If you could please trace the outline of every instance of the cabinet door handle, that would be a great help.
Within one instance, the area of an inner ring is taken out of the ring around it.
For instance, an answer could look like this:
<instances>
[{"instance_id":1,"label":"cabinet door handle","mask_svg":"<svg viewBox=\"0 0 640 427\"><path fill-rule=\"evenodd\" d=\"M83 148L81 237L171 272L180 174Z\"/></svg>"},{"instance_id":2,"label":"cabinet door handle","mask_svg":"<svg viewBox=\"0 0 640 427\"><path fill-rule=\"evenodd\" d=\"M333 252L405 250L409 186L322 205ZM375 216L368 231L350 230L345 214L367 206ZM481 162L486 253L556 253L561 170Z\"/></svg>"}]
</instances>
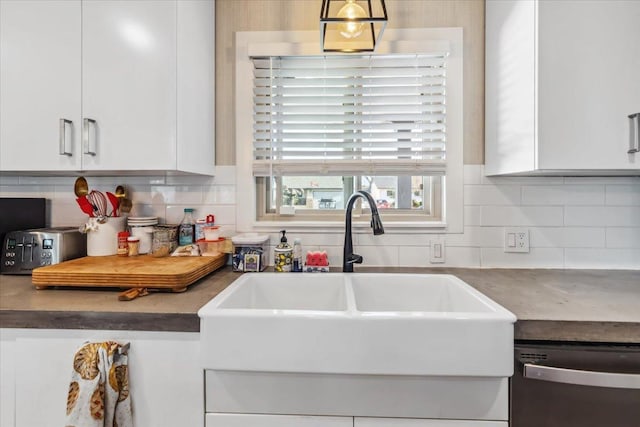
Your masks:
<instances>
[{"instance_id":1,"label":"cabinet door handle","mask_svg":"<svg viewBox=\"0 0 640 427\"><path fill-rule=\"evenodd\" d=\"M73 122L67 119L61 118L59 122L60 123L59 130L59 154L61 155L72 156L72 151L67 149L67 125L72 126Z\"/></svg>"},{"instance_id":2,"label":"cabinet door handle","mask_svg":"<svg viewBox=\"0 0 640 427\"><path fill-rule=\"evenodd\" d=\"M83 118L83 136L84 150L84 154L95 156L96 154L96 137L95 133L96 129L96 120L88 118ZM94 138L91 138L91 128L93 128L94 134Z\"/></svg>"},{"instance_id":3,"label":"cabinet door handle","mask_svg":"<svg viewBox=\"0 0 640 427\"><path fill-rule=\"evenodd\" d=\"M640 374L628 374L604 372L577 370L525 363L524 368L523 377L545 381L599 387L603 387L633 389L640 389Z\"/></svg>"},{"instance_id":4,"label":"cabinet door handle","mask_svg":"<svg viewBox=\"0 0 640 427\"><path fill-rule=\"evenodd\" d=\"M628 116L630 123L630 146L628 152L630 154L635 153L640 151L640 113L636 113Z\"/></svg>"}]
</instances>

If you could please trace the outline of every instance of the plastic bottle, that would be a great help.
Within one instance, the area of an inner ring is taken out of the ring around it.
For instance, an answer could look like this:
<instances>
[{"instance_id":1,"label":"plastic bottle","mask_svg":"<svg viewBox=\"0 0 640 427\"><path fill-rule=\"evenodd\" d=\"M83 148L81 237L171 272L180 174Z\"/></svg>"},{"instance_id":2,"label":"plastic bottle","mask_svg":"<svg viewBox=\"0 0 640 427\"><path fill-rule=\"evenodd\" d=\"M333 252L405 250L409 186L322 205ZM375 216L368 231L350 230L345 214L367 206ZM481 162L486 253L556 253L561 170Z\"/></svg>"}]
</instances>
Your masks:
<instances>
[{"instance_id":1,"label":"plastic bottle","mask_svg":"<svg viewBox=\"0 0 640 427\"><path fill-rule=\"evenodd\" d=\"M194 227L195 223L193 217L193 209L189 208L184 208L184 216L179 227L179 246L189 245L194 243Z\"/></svg>"},{"instance_id":2,"label":"plastic bottle","mask_svg":"<svg viewBox=\"0 0 640 427\"><path fill-rule=\"evenodd\" d=\"M297 237L294 241L293 250L293 263L292 272L302 272L303 270L302 250L301 243L301 239Z\"/></svg>"}]
</instances>

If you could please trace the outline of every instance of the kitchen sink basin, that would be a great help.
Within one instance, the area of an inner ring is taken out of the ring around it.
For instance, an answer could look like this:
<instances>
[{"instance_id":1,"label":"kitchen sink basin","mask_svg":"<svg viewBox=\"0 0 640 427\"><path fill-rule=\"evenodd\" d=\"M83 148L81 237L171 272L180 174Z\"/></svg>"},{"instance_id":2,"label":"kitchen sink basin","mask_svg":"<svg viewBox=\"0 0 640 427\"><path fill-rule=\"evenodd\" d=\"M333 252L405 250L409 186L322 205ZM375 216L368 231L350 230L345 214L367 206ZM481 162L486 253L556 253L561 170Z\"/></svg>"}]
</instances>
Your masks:
<instances>
[{"instance_id":1,"label":"kitchen sink basin","mask_svg":"<svg viewBox=\"0 0 640 427\"><path fill-rule=\"evenodd\" d=\"M474 313L478 315L484 313L493 313L494 309L489 301L476 291L466 285L462 286L460 281L449 275L405 275L393 276L377 274L354 275L350 279L355 298L356 310L363 312L411 312L415 315L421 312L424 316L428 313Z\"/></svg>"},{"instance_id":2,"label":"kitchen sink basin","mask_svg":"<svg viewBox=\"0 0 640 427\"><path fill-rule=\"evenodd\" d=\"M513 325L516 319L514 315L455 276L432 274L345 273L300 274L288 273L249 273L241 276L226 289L200 309L202 361L205 369L232 371L318 373L331 374L508 377L513 373Z\"/></svg>"},{"instance_id":3,"label":"kitchen sink basin","mask_svg":"<svg viewBox=\"0 0 640 427\"><path fill-rule=\"evenodd\" d=\"M280 281L281 275L264 273L257 275L247 274L239 278L234 285L235 290L222 300L217 307L221 310L233 309L250 311L257 310L269 310L280 311L284 310L323 311L339 311L347 309L345 288L342 282L337 280L327 281L319 275L305 276L303 281L297 280L288 280ZM260 280L264 276L265 280Z\"/></svg>"}]
</instances>

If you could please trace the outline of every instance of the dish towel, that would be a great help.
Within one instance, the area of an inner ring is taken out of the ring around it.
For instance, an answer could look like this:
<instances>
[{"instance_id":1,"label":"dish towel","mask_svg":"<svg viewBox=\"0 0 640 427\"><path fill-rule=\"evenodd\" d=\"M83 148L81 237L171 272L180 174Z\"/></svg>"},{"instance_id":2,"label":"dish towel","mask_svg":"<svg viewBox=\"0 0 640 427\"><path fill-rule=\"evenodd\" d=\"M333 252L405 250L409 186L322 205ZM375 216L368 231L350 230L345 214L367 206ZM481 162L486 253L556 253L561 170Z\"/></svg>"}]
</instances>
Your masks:
<instances>
[{"instance_id":1,"label":"dish towel","mask_svg":"<svg viewBox=\"0 0 640 427\"><path fill-rule=\"evenodd\" d=\"M123 345L112 341L96 343L85 343L75 354L73 361L73 369L67 398L66 421L66 427L133 427L128 375L128 359L127 352L130 344Z\"/></svg>"}]
</instances>

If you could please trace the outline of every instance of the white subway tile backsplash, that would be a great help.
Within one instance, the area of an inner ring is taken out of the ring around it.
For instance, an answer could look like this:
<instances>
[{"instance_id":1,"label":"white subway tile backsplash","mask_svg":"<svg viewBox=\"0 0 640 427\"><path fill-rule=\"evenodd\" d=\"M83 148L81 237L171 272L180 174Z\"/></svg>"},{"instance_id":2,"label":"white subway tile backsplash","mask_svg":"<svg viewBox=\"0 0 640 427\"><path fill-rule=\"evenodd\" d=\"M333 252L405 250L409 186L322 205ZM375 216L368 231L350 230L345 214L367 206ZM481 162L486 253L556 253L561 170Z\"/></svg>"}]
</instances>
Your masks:
<instances>
[{"instance_id":1,"label":"white subway tile backsplash","mask_svg":"<svg viewBox=\"0 0 640 427\"><path fill-rule=\"evenodd\" d=\"M82 212L75 201L71 202L66 200L60 200L52 199L50 204L48 206L50 210L50 216L51 226L74 226L78 227L87 222L88 216Z\"/></svg>"},{"instance_id":2,"label":"white subway tile backsplash","mask_svg":"<svg viewBox=\"0 0 640 427\"><path fill-rule=\"evenodd\" d=\"M236 189L235 185L216 185L214 186L204 186L203 189L203 196L202 194L204 204L236 204Z\"/></svg>"},{"instance_id":3,"label":"white subway tile backsplash","mask_svg":"<svg viewBox=\"0 0 640 427\"><path fill-rule=\"evenodd\" d=\"M132 209L129 215L134 217L139 216L153 216L158 217L160 223L162 223L166 215L166 206L163 204L156 205L139 203L133 203ZM164 221L164 223L176 223L171 221Z\"/></svg>"},{"instance_id":4,"label":"white subway tile backsplash","mask_svg":"<svg viewBox=\"0 0 640 427\"><path fill-rule=\"evenodd\" d=\"M480 248L468 247L460 247L446 246L445 253L446 254L445 263L439 264L428 264L428 266L435 267L456 267L477 268L481 268L481 257Z\"/></svg>"},{"instance_id":5,"label":"white subway tile backsplash","mask_svg":"<svg viewBox=\"0 0 640 427\"><path fill-rule=\"evenodd\" d=\"M640 248L640 227L608 227L606 230L606 248Z\"/></svg>"},{"instance_id":6,"label":"white subway tile backsplash","mask_svg":"<svg viewBox=\"0 0 640 427\"><path fill-rule=\"evenodd\" d=\"M173 185L204 186L209 186L213 184L215 178L214 177L198 175L170 175L166 177L166 185Z\"/></svg>"},{"instance_id":7,"label":"white subway tile backsplash","mask_svg":"<svg viewBox=\"0 0 640 427\"><path fill-rule=\"evenodd\" d=\"M603 205L605 198L605 189L603 185L566 185L544 186L533 186L528 185L522 187L522 205L538 205L542 206L561 205Z\"/></svg>"},{"instance_id":8,"label":"white subway tile backsplash","mask_svg":"<svg viewBox=\"0 0 640 427\"><path fill-rule=\"evenodd\" d=\"M415 246L413 247L399 247L399 256L398 265L405 267L424 267L429 264L430 248L429 246Z\"/></svg>"},{"instance_id":9,"label":"white subway tile backsplash","mask_svg":"<svg viewBox=\"0 0 640 427\"><path fill-rule=\"evenodd\" d=\"M489 185L514 185L518 184L527 185L546 185L563 184L563 177L528 177L520 176L498 177L494 177L482 176L482 184Z\"/></svg>"},{"instance_id":10,"label":"white subway tile backsplash","mask_svg":"<svg viewBox=\"0 0 640 427\"><path fill-rule=\"evenodd\" d=\"M445 251L445 263L432 264L429 262L430 250L429 246L408 248L406 247L399 247L399 266L410 267L457 267L480 268L480 252L479 248L474 248L452 247L446 246Z\"/></svg>"},{"instance_id":11,"label":"white subway tile backsplash","mask_svg":"<svg viewBox=\"0 0 640 427\"><path fill-rule=\"evenodd\" d=\"M596 184L609 185L616 184L621 185L625 184L632 185L640 185L640 177L627 176L629 177L564 177L564 184L591 185Z\"/></svg>"},{"instance_id":12,"label":"white subway tile backsplash","mask_svg":"<svg viewBox=\"0 0 640 427\"><path fill-rule=\"evenodd\" d=\"M0 195L3 197L26 198L42 198L53 199L55 195L55 190L53 186L45 185L33 185L5 185L0 188Z\"/></svg>"},{"instance_id":13,"label":"white subway tile backsplash","mask_svg":"<svg viewBox=\"0 0 640 427\"><path fill-rule=\"evenodd\" d=\"M478 185L482 183L483 173L483 165L464 165L464 172L463 183L466 185Z\"/></svg>"},{"instance_id":14,"label":"white subway tile backsplash","mask_svg":"<svg viewBox=\"0 0 640 427\"><path fill-rule=\"evenodd\" d=\"M595 206L583 207L566 206L564 214L564 222L565 226L640 226L640 207Z\"/></svg>"},{"instance_id":15,"label":"white subway tile backsplash","mask_svg":"<svg viewBox=\"0 0 640 427\"><path fill-rule=\"evenodd\" d=\"M565 268L598 269L640 269L640 249L600 249L578 248L567 248L565 251Z\"/></svg>"},{"instance_id":16,"label":"white subway tile backsplash","mask_svg":"<svg viewBox=\"0 0 640 427\"><path fill-rule=\"evenodd\" d=\"M635 185L606 185L606 205L627 206L640 206L640 181Z\"/></svg>"},{"instance_id":17,"label":"white subway tile backsplash","mask_svg":"<svg viewBox=\"0 0 640 427\"><path fill-rule=\"evenodd\" d=\"M362 256L364 260L364 265L375 266L380 266L399 265L399 246L363 246L354 247L354 252ZM340 263L342 259L342 254L340 254Z\"/></svg>"},{"instance_id":18,"label":"white subway tile backsplash","mask_svg":"<svg viewBox=\"0 0 640 427\"><path fill-rule=\"evenodd\" d=\"M358 233L353 235L354 244L364 245L405 246L420 246L429 245L429 241L437 237L437 234L416 233L408 234L393 234L387 230L386 234L375 236L368 229L366 233Z\"/></svg>"},{"instance_id":19,"label":"white subway tile backsplash","mask_svg":"<svg viewBox=\"0 0 640 427\"><path fill-rule=\"evenodd\" d=\"M482 210L481 206L464 206L464 226L481 226L481 210Z\"/></svg>"},{"instance_id":20,"label":"white subway tile backsplash","mask_svg":"<svg viewBox=\"0 0 640 427\"><path fill-rule=\"evenodd\" d=\"M553 247L557 248L568 247L598 248L605 247L605 227L533 227L529 229L530 235L530 247Z\"/></svg>"},{"instance_id":21,"label":"white subway tile backsplash","mask_svg":"<svg viewBox=\"0 0 640 427\"><path fill-rule=\"evenodd\" d=\"M203 203L203 194L202 187L198 185L192 184L193 185L169 186L152 186L150 189L150 199L155 203L190 205L184 207L194 207ZM135 201L136 198L136 192L134 191L132 196Z\"/></svg>"},{"instance_id":22,"label":"white subway tile backsplash","mask_svg":"<svg viewBox=\"0 0 640 427\"><path fill-rule=\"evenodd\" d=\"M523 206L519 207L507 206L481 206L481 226L559 226L563 225L563 208L552 206Z\"/></svg>"},{"instance_id":23,"label":"white subway tile backsplash","mask_svg":"<svg viewBox=\"0 0 640 427\"><path fill-rule=\"evenodd\" d=\"M494 186L480 185L465 185L464 190L464 205L519 205L521 198L521 187L514 185L498 185Z\"/></svg>"},{"instance_id":24,"label":"white subway tile backsplash","mask_svg":"<svg viewBox=\"0 0 640 427\"><path fill-rule=\"evenodd\" d=\"M344 239L343 235L339 233L290 233L292 238L300 237L301 238L303 250L320 250L331 246L342 247ZM314 249L304 249L311 246ZM354 246L356 241L354 237Z\"/></svg>"},{"instance_id":25,"label":"white subway tile backsplash","mask_svg":"<svg viewBox=\"0 0 640 427\"><path fill-rule=\"evenodd\" d=\"M538 205L542 206L561 205L565 205L565 191L562 185L556 185L552 186L548 185L540 185L536 186L530 185L526 185L522 187L522 205Z\"/></svg>"},{"instance_id":26,"label":"white subway tile backsplash","mask_svg":"<svg viewBox=\"0 0 640 427\"><path fill-rule=\"evenodd\" d=\"M464 233L454 234L443 236L447 246L458 247L503 247L504 233L504 227L491 227L469 226L464 228Z\"/></svg>"},{"instance_id":27,"label":"white subway tile backsplash","mask_svg":"<svg viewBox=\"0 0 640 427\"><path fill-rule=\"evenodd\" d=\"M236 166L216 166L215 172L216 174L214 178L213 185L236 185Z\"/></svg>"},{"instance_id":28,"label":"white subway tile backsplash","mask_svg":"<svg viewBox=\"0 0 640 427\"><path fill-rule=\"evenodd\" d=\"M71 189L73 189L73 185L77 177L51 176L18 176L18 183L21 185L34 185L38 186L45 185L67 185Z\"/></svg>"},{"instance_id":29,"label":"white subway tile backsplash","mask_svg":"<svg viewBox=\"0 0 640 427\"><path fill-rule=\"evenodd\" d=\"M564 249L560 248L531 248L530 253L504 253L502 248L481 248L481 264L483 268L564 268Z\"/></svg>"},{"instance_id":30,"label":"white subway tile backsplash","mask_svg":"<svg viewBox=\"0 0 640 427\"><path fill-rule=\"evenodd\" d=\"M387 234L373 237L369 228L354 228L354 250L365 258L364 266L411 266L491 268L623 268L640 269L640 177L597 177L593 178L553 177L484 177L484 165L464 165L464 233L444 234L435 229L413 232L387 227ZM196 208L195 217L201 218L212 212L223 236L230 237L236 233L236 210L245 208L243 202L252 192L236 186L236 168L232 166L217 166L215 178L200 176L111 176L87 177L90 188L102 191L115 191L115 185L125 184L134 203L132 215L160 217L163 222L178 223L182 220L184 207ZM88 219L77 206L73 192L74 176L0 176L0 197L45 197L49 199L48 214L52 226L78 226ZM342 226L328 230L318 229L307 232L288 233L291 243L296 236L302 239L303 250L326 250L333 266L341 267L344 232ZM521 226L530 230L531 253L504 253L504 227ZM429 264L430 241L434 239L444 240L446 247L446 264ZM269 258L278 239L277 233L270 232Z\"/></svg>"}]
</instances>

